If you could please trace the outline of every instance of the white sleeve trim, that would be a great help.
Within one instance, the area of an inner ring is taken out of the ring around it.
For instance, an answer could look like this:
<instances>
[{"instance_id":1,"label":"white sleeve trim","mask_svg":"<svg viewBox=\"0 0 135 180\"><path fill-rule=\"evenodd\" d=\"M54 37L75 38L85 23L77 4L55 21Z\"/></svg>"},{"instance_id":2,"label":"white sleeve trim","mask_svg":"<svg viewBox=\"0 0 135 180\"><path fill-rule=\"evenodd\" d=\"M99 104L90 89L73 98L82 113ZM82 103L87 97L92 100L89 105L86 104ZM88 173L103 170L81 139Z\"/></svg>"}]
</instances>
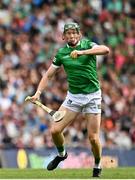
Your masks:
<instances>
[{"instance_id":1,"label":"white sleeve trim","mask_svg":"<svg viewBox=\"0 0 135 180\"><path fill-rule=\"evenodd\" d=\"M55 68L59 68L61 67L53 64L51 65Z\"/></svg>"},{"instance_id":2,"label":"white sleeve trim","mask_svg":"<svg viewBox=\"0 0 135 180\"><path fill-rule=\"evenodd\" d=\"M92 43L92 48L100 45L96 44L98 43L92 42Z\"/></svg>"},{"instance_id":3,"label":"white sleeve trim","mask_svg":"<svg viewBox=\"0 0 135 180\"><path fill-rule=\"evenodd\" d=\"M96 45L92 46L92 48L97 47L99 47L99 45Z\"/></svg>"}]
</instances>

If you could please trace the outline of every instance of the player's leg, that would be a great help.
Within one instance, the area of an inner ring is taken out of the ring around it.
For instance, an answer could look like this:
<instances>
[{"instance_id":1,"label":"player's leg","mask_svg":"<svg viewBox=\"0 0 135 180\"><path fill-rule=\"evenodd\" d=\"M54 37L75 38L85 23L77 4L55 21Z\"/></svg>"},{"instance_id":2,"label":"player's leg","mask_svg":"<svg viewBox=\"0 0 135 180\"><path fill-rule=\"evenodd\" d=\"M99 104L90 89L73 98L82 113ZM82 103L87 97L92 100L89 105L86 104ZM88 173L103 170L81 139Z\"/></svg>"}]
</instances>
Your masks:
<instances>
[{"instance_id":1,"label":"player's leg","mask_svg":"<svg viewBox=\"0 0 135 180\"><path fill-rule=\"evenodd\" d=\"M67 153L64 146L64 137L62 131L63 133L64 128L68 126L75 118L78 113L70 110L66 108L63 106L61 106L59 110L64 110L66 111L66 115L65 116L61 121L57 122L53 122L51 128L51 132L53 140L54 143L57 149L59 154L53 159L55 160L53 160L48 164L47 168L48 170L52 170L56 168L60 162L67 158Z\"/></svg>"},{"instance_id":2,"label":"player's leg","mask_svg":"<svg viewBox=\"0 0 135 180\"><path fill-rule=\"evenodd\" d=\"M101 117L101 101L102 99L101 94L101 90L97 90L99 91L89 94L89 103L87 103L83 109L83 111L85 114L86 119L87 121L87 125L88 135L91 146L92 151L94 156L95 161L95 165L93 171L93 177L99 177L101 173L101 163L100 165L102 149L99 136L100 131Z\"/></svg>"},{"instance_id":3,"label":"player's leg","mask_svg":"<svg viewBox=\"0 0 135 180\"><path fill-rule=\"evenodd\" d=\"M85 116L87 120L87 127L89 140L91 144L91 148L94 156L95 161L95 165L93 171L93 177L99 177L101 172L101 157L102 149L99 136L100 130L101 116L100 112L99 114L86 114Z\"/></svg>"},{"instance_id":4,"label":"player's leg","mask_svg":"<svg viewBox=\"0 0 135 180\"><path fill-rule=\"evenodd\" d=\"M66 127L73 121L78 113L70 110L62 106L61 106L59 110L64 110L66 111L66 115L65 116L62 120L58 122L54 122L52 123L51 132L53 140L61 156L65 154L62 154L62 148L63 150L62 146L64 146L64 137L62 132L64 129Z\"/></svg>"}]
</instances>

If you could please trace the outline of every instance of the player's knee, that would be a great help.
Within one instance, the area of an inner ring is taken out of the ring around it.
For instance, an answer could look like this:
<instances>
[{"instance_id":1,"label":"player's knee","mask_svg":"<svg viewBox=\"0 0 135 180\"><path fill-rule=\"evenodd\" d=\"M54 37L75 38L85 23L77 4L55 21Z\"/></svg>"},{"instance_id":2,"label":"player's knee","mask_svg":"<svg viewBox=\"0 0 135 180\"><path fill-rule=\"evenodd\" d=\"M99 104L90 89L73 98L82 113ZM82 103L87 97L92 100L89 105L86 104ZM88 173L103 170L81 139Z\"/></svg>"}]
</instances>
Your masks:
<instances>
[{"instance_id":1,"label":"player's knee","mask_svg":"<svg viewBox=\"0 0 135 180\"><path fill-rule=\"evenodd\" d=\"M93 145L97 143L99 140L99 139L98 135L89 135L89 139L91 144Z\"/></svg>"},{"instance_id":2,"label":"player's knee","mask_svg":"<svg viewBox=\"0 0 135 180\"><path fill-rule=\"evenodd\" d=\"M60 133L61 133L61 129L59 127L53 126L52 126L50 130L51 134L54 135Z\"/></svg>"}]
</instances>

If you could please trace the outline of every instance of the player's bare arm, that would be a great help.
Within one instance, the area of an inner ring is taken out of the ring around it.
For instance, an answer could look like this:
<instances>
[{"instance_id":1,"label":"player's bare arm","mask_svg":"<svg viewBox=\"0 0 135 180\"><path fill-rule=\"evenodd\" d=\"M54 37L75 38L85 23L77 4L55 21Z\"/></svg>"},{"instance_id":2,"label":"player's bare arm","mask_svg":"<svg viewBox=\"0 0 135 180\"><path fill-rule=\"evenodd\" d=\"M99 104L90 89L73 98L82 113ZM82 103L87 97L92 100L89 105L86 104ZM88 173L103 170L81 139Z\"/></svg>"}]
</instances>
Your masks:
<instances>
[{"instance_id":1,"label":"player's bare arm","mask_svg":"<svg viewBox=\"0 0 135 180\"><path fill-rule=\"evenodd\" d=\"M70 55L72 58L77 58L79 54L80 55L104 55L108 54L110 50L109 49L107 46L103 45L97 45L93 47L93 48L85 50L78 50L80 51L76 50L72 51Z\"/></svg>"},{"instance_id":2,"label":"player's bare arm","mask_svg":"<svg viewBox=\"0 0 135 180\"><path fill-rule=\"evenodd\" d=\"M51 65L47 71L43 76L40 81L36 92L31 98L31 101L34 101L40 98L40 96L43 90L45 90L48 84L48 82L55 74L57 70L57 68L55 68L55 67Z\"/></svg>"}]
</instances>

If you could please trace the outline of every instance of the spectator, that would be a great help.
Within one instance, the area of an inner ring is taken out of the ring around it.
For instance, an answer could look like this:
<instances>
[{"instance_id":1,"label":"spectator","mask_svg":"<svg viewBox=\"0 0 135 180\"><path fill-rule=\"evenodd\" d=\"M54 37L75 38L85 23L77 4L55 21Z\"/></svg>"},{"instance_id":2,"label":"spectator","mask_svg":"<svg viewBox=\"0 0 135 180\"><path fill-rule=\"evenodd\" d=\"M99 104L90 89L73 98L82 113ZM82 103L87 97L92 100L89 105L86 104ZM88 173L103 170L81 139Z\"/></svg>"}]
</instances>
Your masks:
<instances>
[{"instance_id":1,"label":"spectator","mask_svg":"<svg viewBox=\"0 0 135 180\"><path fill-rule=\"evenodd\" d=\"M111 54L107 57L99 58L98 65L103 93L103 103L101 135L103 146L111 148L130 148L134 147L135 141L134 135L135 130L134 125L135 89L135 36L134 10L135 8L134 1L99 0L95 0L66 1L55 1L31 0L27 1L15 0L8 1L2 0L0 4L0 148L19 147L39 148L40 147L53 147L49 131L49 117L40 109L31 104L24 104L24 98L29 94L33 94L41 77L48 68L58 47L57 44L61 46L63 42L60 37L62 29L64 23L72 20L81 23L81 27L84 36L86 35L91 39L97 43L104 43L109 46L111 50ZM65 96L67 86L65 74L61 73L62 69L50 83L46 92L42 95L41 100L54 109L58 109ZM79 116L75 124L71 124L70 131L64 131L69 141L69 146L73 145L78 146L83 143L87 146L85 120L80 120L85 117ZM121 136L126 140L121 143ZM120 128L116 128L119 123ZM115 134L118 134L117 139Z\"/></svg>"}]
</instances>

